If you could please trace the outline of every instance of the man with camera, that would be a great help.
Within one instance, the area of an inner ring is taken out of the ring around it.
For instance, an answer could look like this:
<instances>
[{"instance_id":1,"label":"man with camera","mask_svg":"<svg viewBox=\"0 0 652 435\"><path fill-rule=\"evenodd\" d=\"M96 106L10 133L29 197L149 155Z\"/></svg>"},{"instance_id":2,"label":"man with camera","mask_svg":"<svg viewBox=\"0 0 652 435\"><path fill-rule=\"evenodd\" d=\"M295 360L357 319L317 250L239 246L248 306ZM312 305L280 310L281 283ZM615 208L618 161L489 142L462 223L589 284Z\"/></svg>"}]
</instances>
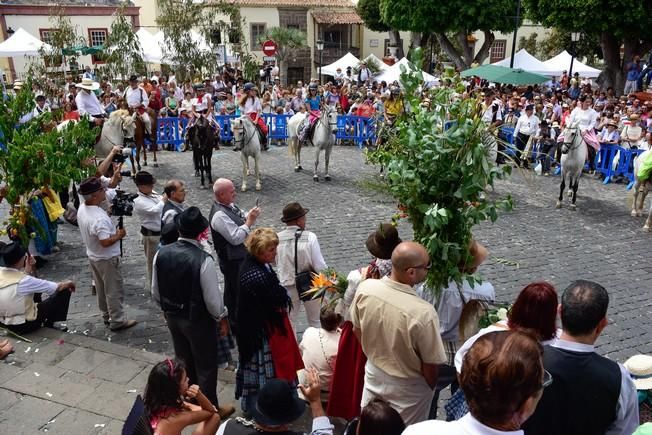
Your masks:
<instances>
[{"instance_id":1,"label":"man with camera","mask_svg":"<svg viewBox=\"0 0 652 435\"><path fill-rule=\"evenodd\" d=\"M141 222L141 230L142 242L146 258L147 282L147 289L151 290L152 267L154 256L157 250L161 234L161 215L167 199L166 197L160 195L153 190L155 182L154 178L149 172L141 171L136 174L134 181L138 189L138 195L134 201L134 211Z\"/></svg>"},{"instance_id":2,"label":"man with camera","mask_svg":"<svg viewBox=\"0 0 652 435\"><path fill-rule=\"evenodd\" d=\"M102 313L104 324L114 332L132 327L138 322L134 320L127 320L123 310L124 293L120 257L120 240L127 236L124 228L117 229L106 211L99 206L106 200L105 189L98 177L89 177L80 183L79 192L85 201L80 206L77 214L77 218L82 239L85 245L98 298L98 305Z\"/></svg>"}]
</instances>

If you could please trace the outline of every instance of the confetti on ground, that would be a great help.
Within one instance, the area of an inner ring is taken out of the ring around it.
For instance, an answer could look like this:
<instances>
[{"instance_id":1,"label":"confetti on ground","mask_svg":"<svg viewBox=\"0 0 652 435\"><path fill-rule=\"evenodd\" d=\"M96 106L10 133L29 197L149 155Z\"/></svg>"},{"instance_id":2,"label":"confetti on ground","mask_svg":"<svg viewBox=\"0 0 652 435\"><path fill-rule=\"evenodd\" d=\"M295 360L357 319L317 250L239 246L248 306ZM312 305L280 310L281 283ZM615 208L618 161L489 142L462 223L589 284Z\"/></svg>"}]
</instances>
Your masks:
<instances>
[{"instance_id":1,"label":"confetti on ground","mask_svg":"<svg viewBox=\"0 0 652 435\"><path fill-rule=\"evenodd\" d=\"M38 353L39 352L39 348L36 348L34 352L34 353Z\"/></svg>"},{"instance_id":2,"label":"confetti on ground","mask_svg":"<svg viewBox=\"0 0 652 435\"><path fill-rule=\"evenodd\" d=\"M150 339L148 339L149 344L152 344L154 342Z\"/></svg>"},{"instance_id":3,"label":"confetti on ground","mask_svg":"<svg viewBox=\"0 0 652 435\"><path fill-rule=\"evenodd\" d=\"M504 265L516 267L517 269L521 266L519 262L503 258L497 257L491 257L492 260L499 264L504 264Z\"/></svg>"},{"instance_id":4,"label":"confetti on ground","mask_svg":"<svg viewBox=\"0 0 652 435\"><path fill-rule=\"evenodd\" d=\"M105 426L106 425L102 423L100 424L95 424L94 427L97 428L104 428Z\"/></svg>"},{"instance_id":5,"label":"confetti on ground","mask_svg":"<svg viewBox=\"0 0 652 435\"><path fill-rule=\"evenodd\" d=\"M25 353L26 353L30 352L31 348L31 346L28 346L24 352Z\"/></svg>"},{"instance_id":6,"label":"confetti on ground","mask_svg":"<svg viewBox=\"0 0 652 435\"><path fill-rule=\"evenodd\" d=\"M54 395L52 393L48 392L46 392L46 396L50 397L50 398Z\"/></svg>"},{"instance_id":7,"label":"confetti on ground","mask_svg":"<svg viewBox=\"0 0 652 435\"><path fill-rule=\"evenodd\" d=\"M34 374L36 377L40 377L40 374L38 372L34 372Z\"/></svg>"},{"instance_id":8,"label":"confetti on ground","mask_svg":"<svg viewBox=\"0 0 652 435\"><path fill-rule=\"evenodd\" d=\"M49 423L46 424L50 424L55 422L56 420L57 419L53 419L47 422Z\"/></svg>"},{"instance_id":9,"label":"confetti on ground","mask_svg":"<svg viewBox=\"0 0 652 435\"><path fill-rule=\"evenodd\" d=\"M108 336L107 339L110 343L111 341L111 336Z\"/></svg>"},{"instance_id":10,"label":"confetti on ground","mask_svg":"<svg viewBox=\"0 0 652 435\"><path fill-rule=\"evenodd\" d=\"M64 344L64 340L62 339L58 339L57 342L58 345L62 345Z\"/></svg>"},{"instance_id":11,"label":"confetti on ground","mask_svg":"<svg viewBox=\"0 0 652 435\"><path fill-rule=\"evenodd\" d=\"M83 335L87 336L89 332L89 330L87 329L83 331Z\"/></svg>"},{"instance_id":12,"label":"confetti on ground","mask_svg":"<svg viewBox=\"0 0 652 435\"><path fill-rule=\"evenodd\" d=\"M130 393L137 393L137 390L135 389L131 389L126 392Z\"/></svg>"}]
</instances>

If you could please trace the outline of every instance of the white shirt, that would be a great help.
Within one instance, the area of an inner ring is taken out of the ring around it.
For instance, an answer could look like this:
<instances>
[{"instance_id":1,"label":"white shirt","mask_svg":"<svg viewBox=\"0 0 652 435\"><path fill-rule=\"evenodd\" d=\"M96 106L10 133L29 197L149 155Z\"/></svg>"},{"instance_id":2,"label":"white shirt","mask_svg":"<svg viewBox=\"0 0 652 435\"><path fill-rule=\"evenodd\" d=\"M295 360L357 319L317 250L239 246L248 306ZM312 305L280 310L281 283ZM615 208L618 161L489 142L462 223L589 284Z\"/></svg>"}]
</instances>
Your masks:
<instances>
[{"instance_id":1,"label":"white shirt","mask_svg":"<svg viewBox=\"0 0 652 435\"><path fill-rule=\"evenodd\" d=\"M161 231L161 216L162 210L165 204L162 198L162 196L154 192L148 195L138 192L138 196L134 201L134 211L136 215L141 221L141 225L148 230L159 232Z\"/></svg>"},{"instance_id":2,"label":"white shirt","mask_svg":"<svg viewBox=\"0 0 652 435\"><path fill-rule=\"evenodd\" d=\"M526 135L531 135L535 134L539 126L539 119L533 114L529 118L525 112L518 119L515 129L514 134L514 138L520 133Z\"/></svg>"},{"instance_id":3,"label":"white shirt","mask_svg":"<svg viewBox=\"0 0 652 435\"><path fill-rule=\"evenodd\" d=\"M255 99L249 98L248 97L246 101L245 102L244 106L241 106L241 111L243 114L256 113L261 113L262 111L262 107L261 100L257 97L253 98Z\"/></svg>"},{"instance_id":4,"label":"white shirt","mask_svg":"<svg viewBox=\"0 0 652 435\"><path fill-rule=\"evenodd\" d=\"M161 220L163 224L167 224L173 222L175 217L185 209L185 206L181 203L169 199L168 202L175 207L168 210L165 214L161 216ZM161 211L162 213L162 208Z\"/></svg>"},{"instance_id":5,"label":"white shirt","mask_svg":"<svg viewBox=\"0 0 652 435\"><path fill-rule=\"evenodd\" d=\"M131 86L126 89L125 94L125 98L127 102L129 107L133 108L137 108L142 106L146 107L149 102L147 92L140 86L135 89L134 90Z\"/></svg>"},{"instance_id":6,"label":"white shirt","mask_svg":"<svg viewBox=\"0 0 652 435\"><path fill-rule=\"evenodd\" d=\"M310 434L311 435L332 435L334 427L330 422L329 418L325 416L313 418L312 428ZM236 424L233 419L229 419L220 426L216 434L217 435L224 435L228 425Z\"/></svg>"},{"instance_id":7,"label":"white shirt","mask_svg":"<svg viewBox=\"0 0 652 435\"><path fill-rule=\"evenodd\" d=\"M437 310L440 322L440 329L442 340L457 342L459 339L459 323L462 312L464 306L457 283L452 281L449 286L441 291ZM473 287L472 288L465 279L462 285L461 292L467 302L473 299L488 301L495 301L495 290L492 284L486 281Z\"/></svg>"},{"instance_id":8,"label":"white shirt","mask_svg":"<svg viewBox=\"0 0 652 435\"><path fill-rule=\"evenodd\" d=\"M211 222L211 228L217 232L230 244L236 246L242 244L250 232L250 228L245 224L238 226L225 212L220 209L213 215ZM234 206L232 205L228 207ZM246 220L246 213L245 218Z\"/></svg>"},{"instance_id":9,"label":"white shirt","mask_svg":"<svg viewBox=\"0 0 652 435\"><path fill-rule=\"evenodd\" d=\"M202 290L202 294L206 308L210 315L217 320L224 318L228 313L224 305L223 298L223 292L218 283L217 270L214 259L208 254L202 264L200 270L200 285ZM153 264L151 295L155 302L160 306L160 297L156 270L156 263L159 251L154 255ZM203 250L202 246L197 240L179 237L179 240L184 240L193 244Z\"/></svg>"},{"instance_id":10,"label":"white shirt","mask_svg":"<svg viewBox=\"0 0 652 435\"><path fill-rule=\"evenodd\" d=\"M99 241L107 239L116 233L116 229L108 214L104 210L97 206L89 206L81 202L77 215L78 222L82 240L86 247L86 253L90 260L95 261L109 259L120 255L120 244L117 242L108 247L102 247Z\"/></svg>"},{"instance_id":11,"label":"white shirt","mask_svg":"<svg viewBox=\"0 0 652 435\"><path fill-rule=\"evenodd\" d=\"M27 296L36 293L46 293L47 295L51 295L55 293L58 285L56 282L40 279L30 275L27 275L19 281L16 293L22 296ZM7 268L13 270L17 269Z\"/></svg>"},{"instance_id":12,"label":"white shirt","mask_svg":"<svg viewBox=\"0 0 652 435\"><path fill-rule=\"evenodd\" d=\"M570 119L566 123L567 126L572 125L577 122L579 127L581 131L589 130L595 128L599 120L599 114L595 110L591 108L583 111L581 107L577 107L571 112Z\"/></svg>"},{"instance_id":13,"label":"white shirt","mask_svg":"<svg viewBox=\"0 0 652 435\"><path fill-rule=\"evenodd\" d=\"M309 327L304 332L300 345L299 345L303 361L306 369L315 368L318 372L322 391L329 391L336 359L341 331L339 330L329 332L320 328Z\"/></svg>"},{"instance_id":14,"label":"white shirt","mask_svg":"<svg viewBox=\"0 0 652 435\"><path fill-rule=\"evenodd\" d=\"M491 428L483 424L476 419L469 413L468 413L460 419L456 421L447 422L439 420L430 420L408 426L401 435L431 435L435 434L440 435L520 435L524 434L524 430L510 431L503 431Z\"/></svg>"},{"instance_id":15,"label":"white shirt","mask_svg":"<svg viewBox=\"0 0 652 435\"><path fill-rule=\"evenodd\" d=\"M287 226L286 229L278 233L279 241L276 260L280 284L286 287L295 287L295 278L294 255L295 234L299 227L297 226ZM297 264L299 272L311 270L318 272L327 268L325 261L322 255L317 237L313 232L303 230L297 245Z\"/></svg>"},{"instance_id":16,"label":"white shirt","mask_svg":"<svg viewBox=\"0 0 652 435\"><path fill-rule=\"evenodd\" d=\"M618 363L621 374L621 384L620 393L617 406L616 419L613 424L609 427L605 435L629 435L633 433L639 425L639 412L637 391L629 372L622 364ZM574 352L589 353L594 353L595 349L593 345L586 344L557 339L550 345L554 347Z\"/></svg>"},{"instance_id":17,"label":"white shirt","mask_svg":"<svg viewBox=\"0 0 652 435\"><path fill-rule=\"evenodd\" d=\"M493 109L493 105L497 105L496 117L495 121L503 121L502 113L499 102L493 101L485 110L482 117L483 122L489 125L494 122L493 117L494 114Z\"/></svg>"},{"instance_id":18,"label":"white shirt","mask_svg":"<svg viewBox=\"0 0 652 435\"><path fill-rule=\"evenodd\" d=\"M77 94L75 100L80 117L89 115L92 116L103 115L105 111L94 92L87 92L84 90L80 90Z\"/></svg>"},{"instance_id":19,"label":"white shirt","mask_svg":"<svg viewBox=\"0 0 652 435\"><path fill-rule=\"evenodd\" d=\"M209 109L208 108L208 101L211 97L207 94L203 94L201 102L199 102L199 97L198 97L191 99L191 103L194 108L197 112L205 110Z\"/></svg>"}]
</instances>

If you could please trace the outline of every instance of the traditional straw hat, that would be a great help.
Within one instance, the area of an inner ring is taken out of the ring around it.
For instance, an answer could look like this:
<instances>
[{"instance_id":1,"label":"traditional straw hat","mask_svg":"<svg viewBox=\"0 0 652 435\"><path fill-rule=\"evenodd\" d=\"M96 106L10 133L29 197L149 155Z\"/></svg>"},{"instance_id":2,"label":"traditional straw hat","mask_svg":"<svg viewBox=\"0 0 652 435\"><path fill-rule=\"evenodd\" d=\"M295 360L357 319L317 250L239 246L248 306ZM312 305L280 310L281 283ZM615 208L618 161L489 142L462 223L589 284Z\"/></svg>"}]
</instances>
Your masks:
<instances>
[{"instance_id":1,"label":"traditional straw hat","mask_svg":"<svg viewBox=\"0 0 652 435\"><path fill-rule=\"evenodd\" d=\"M639 354L631 357L623 364L624 366L630 373L637 390L652 390L652 356Z\"/></svg>"},{"instance_id":2,"label":"traditional straw hat","mask_svg":"<svg viewBox=\"0 0 652 435\"><path fill-rule=\"evenodd\" d=\"M84 89L93 91L99 89L101 85L97 82L96 82L89 78L83 78L81 83L76 84L75 86L79 88L83 88Z\"/></svg>"}]
</instances>

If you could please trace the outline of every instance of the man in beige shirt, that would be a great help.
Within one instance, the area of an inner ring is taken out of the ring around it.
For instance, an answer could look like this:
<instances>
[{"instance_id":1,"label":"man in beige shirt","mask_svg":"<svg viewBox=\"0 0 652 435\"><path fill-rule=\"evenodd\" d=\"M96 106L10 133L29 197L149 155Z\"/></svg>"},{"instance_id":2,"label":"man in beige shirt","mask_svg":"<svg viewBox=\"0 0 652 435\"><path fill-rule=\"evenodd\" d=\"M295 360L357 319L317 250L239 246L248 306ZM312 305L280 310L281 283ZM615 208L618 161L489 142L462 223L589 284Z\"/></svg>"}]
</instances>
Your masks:
<instances>
[{"instance_id":1,"label":"man in beige shirt","mask_svg":"<svg viewBox=\"0 0 652 435\"><path fill-rule=\"evenodd\" d=\"M422 245L414 242L402 242L392 252L392 274L379 280L367 279L360 284L350 310L354 330L368 359L365 369L365 382L361 405L363 407L375 397L381 397L399 412L407 425L426 420L438 376L438 364L447 361L439 330L438 316L433 306L420 298L413 289L414 285L424 281L431 264L427 251Z\"/></svg>"}]
</instances>

